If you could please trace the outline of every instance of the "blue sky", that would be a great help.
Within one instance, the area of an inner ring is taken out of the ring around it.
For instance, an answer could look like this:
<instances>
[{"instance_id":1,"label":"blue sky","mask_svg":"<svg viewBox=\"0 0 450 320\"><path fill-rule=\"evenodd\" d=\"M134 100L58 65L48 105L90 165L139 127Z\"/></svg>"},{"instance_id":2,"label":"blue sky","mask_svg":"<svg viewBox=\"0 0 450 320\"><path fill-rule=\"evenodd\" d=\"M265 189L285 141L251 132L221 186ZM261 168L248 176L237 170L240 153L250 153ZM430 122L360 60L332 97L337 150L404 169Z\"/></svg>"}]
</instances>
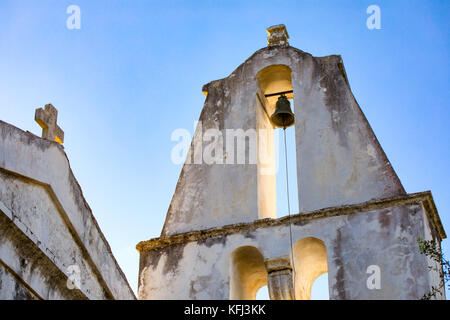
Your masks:
<instances>
[{"instance_id":1,"label":"blue sky","mask_svg":"<svg viewBox=\"0 0 450 320\"><path fill-rule=\"evenodd\" d=\"M194 121L198 119L204 100L201 90L203 84L227 76L255 51L266 45L266 26L285 23L291 38L289 44L317 56L338 54L342 56L353 93L408 193L431 190L444 225L450 234L449 159L450 155L449 64L449 41L450 1L391 1L273 1L136 1L103 0L89 1L41 0L1 0L0 5L0 119L39 135L41 130L34 120L34 110L50 102L59 110L59 123L65 132L65 149L76 177L117 259L134 290L137 286L138 258L135 246L139 241L159 236L181 167L170 161L171 148L176 144L170 140L172 131L178 128L192 129ZM66 8L73 3L81 8L81 30L66 29ZM367 6L377 4L381 10L381 30L369 30L366 26ZM443 243L444 252L450 256L450 248L446 239Z\"/></svg>"}]
</instances>

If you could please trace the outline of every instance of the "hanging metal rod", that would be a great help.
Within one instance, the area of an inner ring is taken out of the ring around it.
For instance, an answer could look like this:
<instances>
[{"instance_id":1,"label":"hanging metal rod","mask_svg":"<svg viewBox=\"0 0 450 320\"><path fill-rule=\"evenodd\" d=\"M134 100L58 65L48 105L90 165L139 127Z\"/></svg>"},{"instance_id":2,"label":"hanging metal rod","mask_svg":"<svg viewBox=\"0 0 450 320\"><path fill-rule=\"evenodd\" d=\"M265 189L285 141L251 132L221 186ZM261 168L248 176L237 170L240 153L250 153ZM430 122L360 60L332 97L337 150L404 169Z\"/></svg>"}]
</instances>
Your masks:
<instances>
[{"instance_id":1,"label":"hanging metal rod","mask_svg":"<svg viewBox=\"0 0 450 320\"><path fill-rule=\"evenodd\" d=\"M276 93L266 94L265 97L268 97L280 95L291 93L293 93L293 90L288 90L290 91L285 91Z\"/></svg>"}]
</instances>

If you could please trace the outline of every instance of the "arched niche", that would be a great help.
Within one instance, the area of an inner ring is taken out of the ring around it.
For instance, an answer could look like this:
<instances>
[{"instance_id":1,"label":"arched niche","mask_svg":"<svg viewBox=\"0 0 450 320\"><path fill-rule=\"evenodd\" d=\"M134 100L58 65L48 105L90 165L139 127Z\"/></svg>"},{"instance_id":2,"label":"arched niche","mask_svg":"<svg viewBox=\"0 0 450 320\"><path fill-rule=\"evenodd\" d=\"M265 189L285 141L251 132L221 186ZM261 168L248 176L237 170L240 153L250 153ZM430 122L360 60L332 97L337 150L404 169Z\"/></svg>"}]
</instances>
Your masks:
<instances>
[{"instance_id":1,"label":"arched niche","mask_svg":"<svg viewBox=\"0 0 450 320\"><path fill-rule=\"evenodd\" d=\"M293 245L293 249L295 269L295 293L296 299L303 300L311 300L311 291L314 281L321 275L328 272L326 249L325 243L321 240L313 237L308 237L299 240Z\"/></svg>"},{"instance_id":2,"label":"arched niche","mask_svg":"<svg viewBox=\"0 0 450 320\"><path fill-rule=\"evenodd\" d=\"M264 95L281 92L289 91L293 90L291 74L292 72L288 66L284 65L272 65L264 68L257 73L256 77L260 91ZM278 96L274 96L265 98L267 103L267 111L269 115L273 113ZM285 95L289 99L293 99L293 92Z\"/></svg>"},{"instance_id":3,"label":"arched niche","mask_svg":"<svg viewBox=\"0 0 450 320\"><path fill-rule=\"evenodd\" d=\"M259 133L258 138L258 219L272 218L276 218L287 214L287 209L283 209L283 202L279 202L280 195L281 189L277 190L277 181L283 178L283 174L276 174L283 170L279 170L280 165L278 162L281 158L278 153L283 149L280 146L279 131L275 131L275 128L270 119L275 109L279 96L277 95L266 97L267 95L290 91L293 91L291 69L288 65L277 64L264 67L256 74L257 90L256 125ZM291 185L297 187L297 175L295 173L290 175ZM289 154L295 154L295 143L292 138L292 143L288 145ZM297 167L296 158L289 157L292 163L290 164L291 170ZM296 135L293 127L287 131L287 137ZM294 93L286 93L287 99L293 99ZM281 201L285 201L285 193L283 189ZM294 197L291 203L298 203L298 198ZM277 206L280 212L277 212Z\"/></svg>"},{"instance_id":4,"label":"arched niche","mask_svg":"<svg viewBox=\"0 0 450 320\"><path fill-rule=\"evenodd\" d=\"M252 246L243 246L234 250L231 255L230 272L230 300L255 300L256 294L260 288L267 284L267 272L265 268L263 256L258 249Z\"/></svg>"}]
</instances>

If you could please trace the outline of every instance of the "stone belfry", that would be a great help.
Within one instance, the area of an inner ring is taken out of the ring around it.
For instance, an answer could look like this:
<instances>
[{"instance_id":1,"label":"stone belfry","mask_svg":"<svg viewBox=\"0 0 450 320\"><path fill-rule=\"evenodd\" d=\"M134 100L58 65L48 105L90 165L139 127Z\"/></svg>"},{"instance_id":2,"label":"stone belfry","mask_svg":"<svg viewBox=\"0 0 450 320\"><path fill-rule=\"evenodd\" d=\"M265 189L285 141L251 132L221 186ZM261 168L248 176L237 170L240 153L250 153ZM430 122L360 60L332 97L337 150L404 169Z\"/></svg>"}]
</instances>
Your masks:
<instances>
[{"instance_id":1,"label":"stone belfry","mask_svg":"<svg viewBox=\"0 0 450 320\"><path fill-rule=\"evenodd\" d=\"M341 57L337 55L315 57L289 45L287 30L283 24L267 28L268 46L257 51L226 78L210 82L203 87L206 97L191 147L178 181L160 238L141 242L136 246L140 253L139 294L140 299L254 299L259 288L267 284L271 299L309 299L313 282L321 274L328 273L330 299L419 299L439 282L438 274L428 268L433 262L419 252L417 238L434 239L439 242L446 237L430 192L407 194L380 145L351 91ZM298 189L299 210L290 217L277 218L275 184L274 125L270 120L281 92L294 101L296 153Z\"/></svg>"}]
</instances>

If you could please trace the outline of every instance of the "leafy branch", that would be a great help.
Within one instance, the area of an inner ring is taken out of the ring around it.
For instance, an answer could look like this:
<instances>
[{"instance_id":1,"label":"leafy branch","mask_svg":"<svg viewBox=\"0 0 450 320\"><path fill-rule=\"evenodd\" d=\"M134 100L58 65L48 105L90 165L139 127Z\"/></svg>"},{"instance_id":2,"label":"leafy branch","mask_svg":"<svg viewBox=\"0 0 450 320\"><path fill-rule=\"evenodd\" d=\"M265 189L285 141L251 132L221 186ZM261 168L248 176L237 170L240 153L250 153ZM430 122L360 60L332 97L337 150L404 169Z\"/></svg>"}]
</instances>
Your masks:
<instances>
[{"instance_id":1,"label":"leafy branch","mask_svg":"<svg viewBox=\"0 0 450 320\"><path fill-rule=\"evenodd\" d=\"M445 285L450 279L450 262L443 257L445 256L441 253L441 249L439 243L434 240L426 240L419 238L417 240L419 247L420 253L424 254L437 263L435 266L429 266L429 269L438 272L441 281L438 287L432 286L431 291L423 296L421 300L429 300L434 297L437 298L437 295L444 291L445 291ZM450 289L450 283L447 288Z\"/></svg>"}]
</instances>

